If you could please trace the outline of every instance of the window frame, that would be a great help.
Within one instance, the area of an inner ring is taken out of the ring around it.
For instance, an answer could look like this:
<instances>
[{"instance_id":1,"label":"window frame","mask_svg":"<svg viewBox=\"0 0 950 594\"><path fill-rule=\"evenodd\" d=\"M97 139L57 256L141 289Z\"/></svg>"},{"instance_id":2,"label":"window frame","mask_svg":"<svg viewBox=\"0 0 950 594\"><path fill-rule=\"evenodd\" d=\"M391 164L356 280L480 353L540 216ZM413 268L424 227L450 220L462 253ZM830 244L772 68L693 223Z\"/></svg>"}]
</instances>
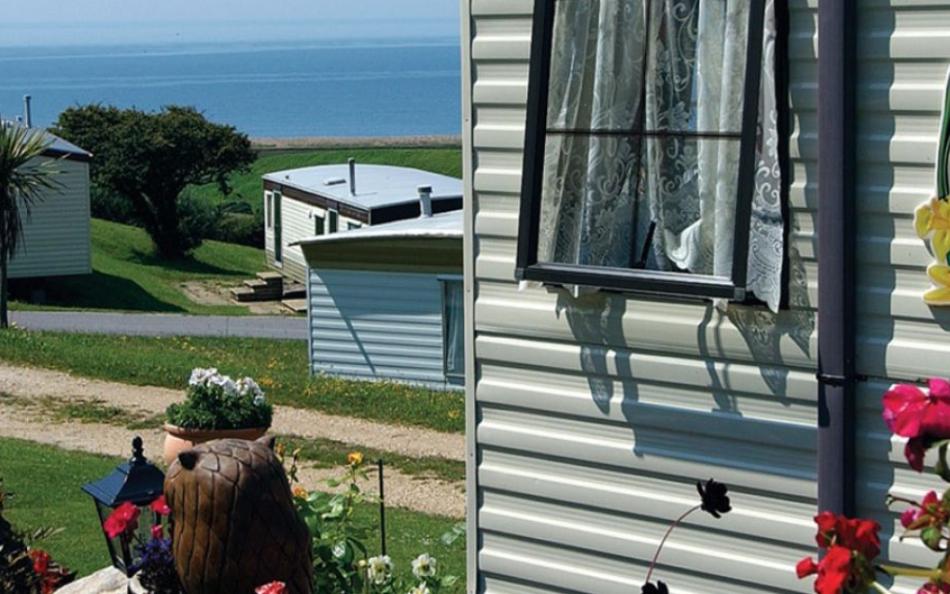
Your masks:
<instances>
[{"instance_id":1,"label":"window frame","mask_svg":"<svg viewBox=\"0 0 950 594\"><path fill-rule=\"evenodd\" d=\"M557 0L535 0L534 7L520 209L515 275L517 280L534 281L552 285L577 285L633 293L704 299L723 298L738 301L745 301L753 194L755 189L755 162L763 51L765 0L750 0L749 28L740 151L735 239L731 277L626 268L605 267L560 263L539 262L538 256L545 150L547 134L549 78L552 55L554 19Z\"/></svg>"},{"instance_id":2,"label":"window frame","mask_svg":"<svg viewBox=\"0 0 950 594\"><path fill-rule=\"evenodd\" d=\"M449 302L448 299L448 288L450 283L458 284L462 295L462 308L460 313L464 327L464 277L457 275L440 275L438 279L440 286L441 299L442 305L441 310L442 316L442 362L443 374L447 381L465 379L464 360L466 344L465 346L464 331L461 338L462 343L461 345L463 357L463 368L461 372L450 372L448 356L449 348L449 322L447 314Z\"/></svg>"}]
</instances>

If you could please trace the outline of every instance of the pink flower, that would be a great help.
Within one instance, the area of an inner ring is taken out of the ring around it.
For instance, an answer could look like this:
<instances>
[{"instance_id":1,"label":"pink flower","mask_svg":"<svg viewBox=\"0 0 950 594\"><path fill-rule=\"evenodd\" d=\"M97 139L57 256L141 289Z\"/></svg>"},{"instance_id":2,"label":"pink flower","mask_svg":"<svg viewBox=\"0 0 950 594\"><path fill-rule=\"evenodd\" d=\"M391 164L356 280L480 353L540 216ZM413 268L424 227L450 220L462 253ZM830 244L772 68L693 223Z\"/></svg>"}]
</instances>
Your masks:
<instances>
[{"instance_id":1,"label":"pink flower","mask_svg":"<svg viewBox=\"0 0 950 594\"><path fill-rule=\"evenodd\" d=\"M929 582L923 586L919 589L917 594L950 594L950 585L944 584L942 583L938 584L933 582Z\"/></svg>"},{"instance_id":2,"label":"pink flower","mask_svg":"<svg viewBox=\"0 0 950 594\"><path fill-rule=\"evenodd\" d=\"M285 594L286 590L286 584L283 582L275 581L258 587L255 591L256 594Z\"/></svg>"},{"instance_id":3,"label":"pink flower","mask_svg":"<svg viewBox=\"0 0 950 594\"><path fill-rule=\"evenodd\" d=\"M163 527L160 523L152 526L151 531L152 538L156 540L161 540L164 536Z\"/></svg>"},{"instance_id":4,"label":"pink flower","mask_svg":"<svg viewBox=\"0 0 950 594\"><path fill-rule=\"evenodd\" d=\"M110 538L115 538L120 535L131 532L136 528L139 515L139 509L131 503L127 502L121 505L113 511L103 524L103 529Z\"/></svg>"},{"instance_id":5,"label":"pink flower","mask_svg":"<svg viewBox=\"0 0 950 594\"><path fill-rule=\"evenodd\" d=\"M913 508L909 508L903 512L900 517L900 521L903 528L907 529L917 520L921 513L920 510Z\"/></svg>"},{"instance_id":6,"label":"pink flower","mask_svg":"<svg viewBox=\"0 0 950 594\"><path fill-rule=\"evenodd\" d=\"M170 507L168 506L164 494L152 502L150 506L151 510L159 515L166 516L170 515L171 511Z\"/></svg>"},{"instance_id":7,"label":"pink flower","mask_svg":"<svg viewBox=\"0 0 950 594\"><path fill-rule=\"evenodd\" d=\"M950 381L933 377L929 382L929 393L925 392L916 386L908 384L894 385L882 398L884 410L882 416L889 429L895 434L910 439L905 449L905 455L911 467L918 471L922 470L925 451L933 441L950 438Z\"/></svg>"}]
</instances>

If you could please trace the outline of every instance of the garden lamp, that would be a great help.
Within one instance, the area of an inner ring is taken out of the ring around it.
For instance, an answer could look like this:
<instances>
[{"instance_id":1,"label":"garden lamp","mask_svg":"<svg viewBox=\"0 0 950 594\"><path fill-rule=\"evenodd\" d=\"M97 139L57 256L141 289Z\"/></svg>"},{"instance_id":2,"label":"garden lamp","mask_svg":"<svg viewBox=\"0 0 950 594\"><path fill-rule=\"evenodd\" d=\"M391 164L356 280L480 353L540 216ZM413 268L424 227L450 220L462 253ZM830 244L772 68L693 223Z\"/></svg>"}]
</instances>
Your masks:
<instances>
[{"instance_id":1,"label":"garden lamp","mask_svg":"<svg viewBox=\"0 0 950 594\"><path fill-rule=\"evenodd\" d=\"M131 510L131 506L137 508L127 530L112 536L103 528L112 564L130 578L134 574L137 559L134 544L147 542L151 535L152 526L161 525L161 516L148 506L163 494L164 473L144 457L142 438L137 436L132 441L133 454L130 460L120 465L106 477L82 486L83 491L93 497L101 526L119 508Z\"/></svg>"}]
</instances>

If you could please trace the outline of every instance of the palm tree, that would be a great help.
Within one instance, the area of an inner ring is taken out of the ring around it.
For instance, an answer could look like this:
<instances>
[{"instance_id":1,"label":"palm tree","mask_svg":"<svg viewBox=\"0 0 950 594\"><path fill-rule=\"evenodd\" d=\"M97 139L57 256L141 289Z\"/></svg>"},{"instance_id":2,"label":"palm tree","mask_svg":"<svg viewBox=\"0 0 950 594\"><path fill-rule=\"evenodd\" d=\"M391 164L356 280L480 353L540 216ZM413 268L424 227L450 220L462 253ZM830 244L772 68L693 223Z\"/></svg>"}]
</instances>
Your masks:
<instances>
[{"instance_id":1,"label":"palm tree","mask_svg":"<svg viewBox=\"0 0 950 594\"><path fill-rule=\"evenodd\" d=\"M42 132L19 126L6 126L0 123L0 328L8 328L8 264L23 242L23 212L29 219L33 205L42 200L45 191L57 188L60 184L56 179L57 172L51 161L39 159L51 144Z\"/></svg>"}]
</instances>

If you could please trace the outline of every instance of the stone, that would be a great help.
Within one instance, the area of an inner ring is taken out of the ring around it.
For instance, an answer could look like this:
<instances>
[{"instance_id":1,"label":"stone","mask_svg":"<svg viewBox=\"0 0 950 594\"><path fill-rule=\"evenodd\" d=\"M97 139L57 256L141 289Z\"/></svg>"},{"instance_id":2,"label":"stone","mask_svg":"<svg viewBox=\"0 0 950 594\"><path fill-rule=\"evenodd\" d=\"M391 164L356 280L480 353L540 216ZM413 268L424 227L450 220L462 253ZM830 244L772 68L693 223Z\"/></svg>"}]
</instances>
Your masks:
<instances>
[{"instance_id":1,"label":"stone","mask_svg":"<svg viewBox=\"0 0 950 594\"><path fill-rule=\"evenodd\" d=\"M109 567L98 571L88 576L73 582L56 591L56 594L126 594L128 584L128 580L120 571L113 567Z\"/></svg>"}]
</instances>

